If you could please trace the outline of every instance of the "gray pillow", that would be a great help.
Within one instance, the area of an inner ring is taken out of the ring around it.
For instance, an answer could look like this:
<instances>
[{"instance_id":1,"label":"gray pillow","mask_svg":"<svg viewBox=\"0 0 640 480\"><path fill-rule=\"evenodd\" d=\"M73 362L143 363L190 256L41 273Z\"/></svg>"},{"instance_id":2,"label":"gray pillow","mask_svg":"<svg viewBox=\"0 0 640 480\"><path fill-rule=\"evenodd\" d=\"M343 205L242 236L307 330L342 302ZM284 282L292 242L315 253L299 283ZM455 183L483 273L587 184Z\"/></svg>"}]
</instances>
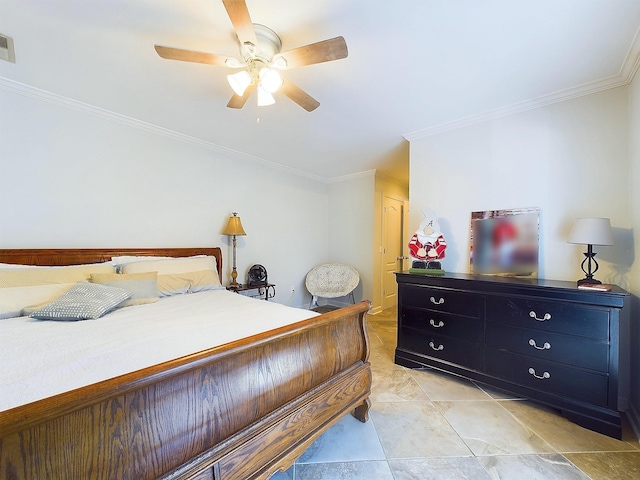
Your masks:
<instances>
[{"instance_id":1,"label":"gray pillow","mask_svg":"<svg viewBox=\"0 0 640 480\"><path fill-rule=\"evenodd\" d=\"M132 294L126 290L120 288L85 282L80 282L48 304L33 312L29 317L39 319L73 321L99 318L129 298Z\"/></svg>"},{"instance_id":2,"label":"gray pillow","mask_svg":"<svg viewBox=\"0 0 640 480\"><path fill-rule=\"evenodd\" d=\"M119 305L118 308L127 306L143 304L155 302L159 301L157 285L157 272L146 272L148 273L125 274L91 274L91 282L97 284L120 288L132 293L131 297L127 300Z\"/></svg>"}]
</instances>

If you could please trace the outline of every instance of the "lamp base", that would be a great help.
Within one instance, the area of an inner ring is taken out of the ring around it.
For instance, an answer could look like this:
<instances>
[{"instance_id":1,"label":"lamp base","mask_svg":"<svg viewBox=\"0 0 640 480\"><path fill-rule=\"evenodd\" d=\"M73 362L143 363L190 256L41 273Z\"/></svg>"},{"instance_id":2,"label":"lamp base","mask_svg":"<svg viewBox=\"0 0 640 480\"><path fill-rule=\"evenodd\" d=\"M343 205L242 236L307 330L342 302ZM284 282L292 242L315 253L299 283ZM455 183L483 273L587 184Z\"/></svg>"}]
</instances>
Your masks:
<instances>
[{"instance_id":1,"label":"lamp base","mask_svg":"<svg viewBox=\"0 0 640 480\"><path fill-rule=\"evenodd\" d=\"M237 281L237 277L238 275L235 264L235 254L234 256L234 264L231 275L231 281L229 285L229 287L236 288L240 287L240 285ZM234 245L234 254L235 252L235 243Z\"/></svg>"},{"instance_id":2,"label":"lamp base","mask_svg":"<svg viewBox=\"0 0 640 480\"><path fill-rule=\"evenodd\" d=\"M585 278L577 281L578 286L585 284L601 284L601 282L592 277L599 268L598 262L595 259L596 254L593 250L591 244L587 244L588 250L584 254L585 257L581 264L581 268L585 275Z\"/></svg>"}]
</instances>

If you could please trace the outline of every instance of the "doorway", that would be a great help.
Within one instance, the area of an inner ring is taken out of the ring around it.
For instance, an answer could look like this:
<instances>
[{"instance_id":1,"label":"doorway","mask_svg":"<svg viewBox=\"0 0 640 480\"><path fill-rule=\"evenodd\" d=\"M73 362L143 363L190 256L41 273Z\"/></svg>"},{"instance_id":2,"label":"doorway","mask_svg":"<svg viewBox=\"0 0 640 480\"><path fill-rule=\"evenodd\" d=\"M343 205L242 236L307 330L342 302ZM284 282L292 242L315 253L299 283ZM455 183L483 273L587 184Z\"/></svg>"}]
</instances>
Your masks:
<instances>
[{"instance_id":1,"label":"doorway","mask_svg":"<svg viewBox=\"0 0 640 480\"><path fill-rule=\"evenodd\" d=\"M383 310L393 307L397 305L397 285L395 276L395 272L403 270L404 264L404 243L405 201L389 196L383 195L382 222L382 306Z\"/></svg>"}]
</instances>

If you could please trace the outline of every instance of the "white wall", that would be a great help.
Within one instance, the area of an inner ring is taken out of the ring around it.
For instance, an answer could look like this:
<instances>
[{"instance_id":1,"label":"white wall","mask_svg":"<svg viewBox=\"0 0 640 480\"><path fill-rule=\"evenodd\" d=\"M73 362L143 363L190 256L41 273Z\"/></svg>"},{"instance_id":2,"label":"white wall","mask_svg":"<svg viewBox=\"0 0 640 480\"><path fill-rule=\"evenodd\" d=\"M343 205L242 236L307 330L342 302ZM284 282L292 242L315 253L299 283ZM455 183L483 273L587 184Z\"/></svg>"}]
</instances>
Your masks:
<instances>
[{"instance_id":1,"label":"white wall","mask_svg":"<svg viewBox=\"0 0 640 480\"><path fill-rule=\"evenodd\" d=\"M613 226L615 246L609 247L594 247L601 266L596 278L608 283L615 283L633 293L631 305L631 381L630 416L639 434L640 428L640 263L635 253L640 251L640 237L637 233L640 223L640 80L636 78L632 85L609 90L496 120L491 120L454 131L411 141L410 180L411 221L416 227L422 219L420 210L428 206L437 212L448 244L447 257L443 263L446 270L468 272L469 214L474 210L538 206L540 210L540 277L563 280L575 280L584 276L579 267L585 247L565 243L574 218L583 216L610 217Z\"/></svg>"},{"instance_id":2,"label":"white wall","mask_svg":"<svg viewBox=\"0 0 640 480\"><path fill-rule=\"evenodd\" d=\"M640 252L640 79L637 74L630 88L630 150L631 166L629 178L630 186L630 202L632 207L631 216L631 229L633 236L633 241L629 249L633 252ZM632 363L631 374L631 406L637 434L640 434L640 299L640 259L637 254L632 256L632 266L630 272L630 290L633 295L633 304L631 328L631 357Z\"/></svg>"},{"instance_id":3,"label":"white wall","mask_svg":"<svg viewBox=\"0 0 640 480\"><path fill-rule=\"evenodd\" d=\"M360 283L354 294L356 302L365 299L371 300L373 295L373 244L372 240L374 228L374 201L375 171L333 182L329 186L329 249L326 261L350 264L358 270L360 275ZM339 305L347 303L348 299L342 298L330 302Z\"/></svg>"},{"instance_id":4,"label":"white wall","mask_svg":"<svg viewBox=\"0 0 640 480\"><path fill-rule=\"evenodd\" d=\"M223 246L225 281L230 274L231 254L228 238L220 234L231 211L238 211L248 236L238 239L238 277L243 280L251 264L260 263L267 268L270 280L278 285L276 301L297 306L308 304L303 277L312 266L325 260L329 253L328 188L326 184L283 172L246 159L228 155L218 149L116 122L103 115L93 115L83 110L0 89L0 248ZM295 286L295 298L290 293L290 286Z\"/></svg>"},{"instance_id":5,"label":"white wall","mask_svg":"<svg viewBox=\"0 0 640 480\"><path fill-rule=\"evenodd\" d=\"M583 216L609 217L615 229L617 247L594 247L601 266L596 278L628 287L629 252L622 247L630 242L629 215L628 101L626 86L444 133L411 141L410 181L411 223L417 227L422 219L421 209L428 207L435 211L448 244L447 255L442 265L447 271L469 272L469 224L471 211L523 207L540 207L540 277L572 281L584 276L579 267L585 247L566 243L566 238L575 218Z\"/></svg>"}]
</instances>

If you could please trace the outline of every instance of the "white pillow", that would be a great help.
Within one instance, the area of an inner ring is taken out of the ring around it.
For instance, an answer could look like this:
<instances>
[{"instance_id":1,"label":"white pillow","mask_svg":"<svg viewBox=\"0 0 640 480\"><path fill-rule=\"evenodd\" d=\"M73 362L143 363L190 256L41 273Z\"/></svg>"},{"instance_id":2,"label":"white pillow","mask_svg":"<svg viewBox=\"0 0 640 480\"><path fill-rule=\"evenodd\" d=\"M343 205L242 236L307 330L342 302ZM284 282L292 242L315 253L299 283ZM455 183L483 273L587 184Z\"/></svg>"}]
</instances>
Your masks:
<instances>
[{"instance_id":1,"label":"white pillow","mask_svg":"<svg viewBox=\"0 0 640 480\"><path fill-rule=\"evenodd\" d=\"M157 283L159 296L163 297L178 294L191 293L208 290L225 288L220 284L215 256L198 256L196 257L174 258L169 259L138 261L120 266L120 272L126 274L150 272L158 272Z\"/></svg>"},{"instance_id":2,"label":"white pillow","mask_svg":"<svg viewBox=\"0 0 640 480\"><path fill-rule=\"evenodd\" d=\"M29 265L23 264L0 263L0 270L7 269L23 269L27 268L48 269L57 269L79 267L92 267L98 265L110 265L112 262L98 262L100 263L86 264L76 265L54 266Z\"/></svg>"},{"instance_id":3,"label":"white pillow","mask_svg":"<svg viewBox=\"0 0 640 480\"><path fill-rule=\"evenodd\" d=\"M35 267L32 265L10 264L4 263L0 263L0 269L17 269L30 268Z\"/></svg>"},{"instance_id":4,"label":"white pillow","mask_svg":"<svg viewBox=\"0 0 640 480\"><path fill-rule=\"evenodd\" d=\"M20 316L22 311L30 307L43 304L51 301L69 289L79 281L87 281L93 273L115 273L114 266L104 263L81 266L34 268L0 269L0 319Z\"/></svg>"},{"instance_id":5,"label":"white pillow","mask_svg":"<svg viewBox=\"0 0 640 480\"><path fill-rule=\"evenodd\" d=\"M167 260L176 258L177 257L159 256L114 256L109 263L115 266L119 266L127 264L141 261L162 260Z\"/></svg>"}]
</instances>

